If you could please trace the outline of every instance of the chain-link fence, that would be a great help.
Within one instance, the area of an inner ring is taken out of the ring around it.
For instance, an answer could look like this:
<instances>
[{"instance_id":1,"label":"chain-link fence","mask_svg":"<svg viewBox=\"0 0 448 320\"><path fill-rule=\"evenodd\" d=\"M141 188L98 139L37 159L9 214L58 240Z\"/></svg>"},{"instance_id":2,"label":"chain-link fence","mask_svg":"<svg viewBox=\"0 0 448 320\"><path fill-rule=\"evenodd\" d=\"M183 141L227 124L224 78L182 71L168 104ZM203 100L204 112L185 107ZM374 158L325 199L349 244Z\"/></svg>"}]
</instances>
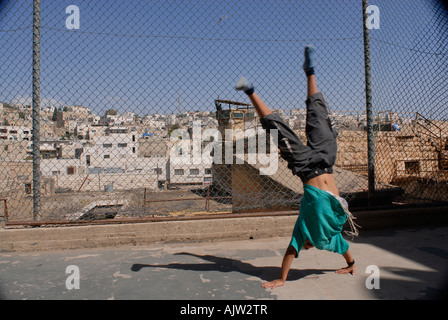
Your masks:
<instances>
[{"instance_id":1,"label":"chain-link fence","mask_svg":"<svg viewBox=\"0 0 448 320\"><path fill-rule=\"evenodd\" d=\"M385 124L380 124L375 135L376 163L376 179L378 183L389 183L402 189L403 194L395 199L399 203L415 203L444 201L448 200L448 113L447 72L448 54L447 47L448 17L446 9L441 3L430 1L418 1L414 3L404 3L400 1L377 1L376 3L381 9L381 32L372 32L371 40L372 56L372 85L374 89L373 104L377 120L386 120Z\"/></svg>"},{"instance_id":2,"label":"chain-link fence","mask_svg":"<svg viewBox=\"0 0 448 320\"><path fill-rule=\"evenodd\" d=\"M292 174L262 129L248 98L234 89L235 82L244 75L253 81L260 96L305 141L307 80L302 69L304 46L311 42L317 49L317 77L320 90L325 93L339 130L338 144L339 150L335 171L338 188L355 210L375 205L384 207L420 203L432 205L448 200L448 162L447 63L448 15L441 2L426 0L413 1L377 0L367 8L367 1L166 1L6 0L0 2L0 215L10 223L32 221L59 222L245 212L297 210L303 191L301 180Z\"/></svg>"}]
</instances>

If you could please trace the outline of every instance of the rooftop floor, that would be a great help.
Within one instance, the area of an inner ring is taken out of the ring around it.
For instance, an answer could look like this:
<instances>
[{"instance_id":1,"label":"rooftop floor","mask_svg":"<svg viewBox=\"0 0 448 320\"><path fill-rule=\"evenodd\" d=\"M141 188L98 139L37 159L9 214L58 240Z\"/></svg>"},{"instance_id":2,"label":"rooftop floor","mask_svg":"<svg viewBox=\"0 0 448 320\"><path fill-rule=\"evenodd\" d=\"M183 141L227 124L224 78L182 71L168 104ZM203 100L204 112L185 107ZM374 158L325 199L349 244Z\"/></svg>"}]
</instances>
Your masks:
<instances>
[{"instance_id":1,"label":"rooftop floor","mask_svg":"<svg viewBox=\"0 0 448 320\"><path fill-rule=\"evenodd\" d=\"M93 249L61 250L28 253L12 252L0 252L0 299L42 299L71 300L75 299L102 300L110 299L121 300L137 299L150 300L289 300L309 299L328 300L435 299L441 297L447 284L448 264L448 226L373 230L361 232L360 237L348 242L357 264L357 273L353 275L338 275L334 271L345 266L345 260L339 255L315 249L303 250L294 262L285 286L274 290L261 288L261 284L279 276L282 257L289 240L288 236L263 239L190 243L173 243ZM72 265L79 267L79 289L68 290L65 283L73 273L66 273L67 267ZM379 289L368 289L366 283L374 284L369 266L377 266L379 271Z\"/></svg>"}]
</instances>

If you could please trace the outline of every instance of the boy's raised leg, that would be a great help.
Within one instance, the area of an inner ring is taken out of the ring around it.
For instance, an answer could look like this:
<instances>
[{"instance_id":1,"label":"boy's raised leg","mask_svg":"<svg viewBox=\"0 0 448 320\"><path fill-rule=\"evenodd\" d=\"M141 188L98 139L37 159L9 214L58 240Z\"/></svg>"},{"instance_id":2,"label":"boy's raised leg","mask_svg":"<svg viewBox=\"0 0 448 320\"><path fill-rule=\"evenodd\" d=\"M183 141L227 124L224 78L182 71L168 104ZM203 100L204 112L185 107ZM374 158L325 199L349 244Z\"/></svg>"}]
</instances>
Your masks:
<instances>
[{"instance_id":1,"label":"boy's raised leg","mask_svg":"<svg viewBox=\"0 0 448 320\"><path fill-rule=\"evenodd\" d=\"M242 91L247 94L256 110L258 115L260 119L272 113L271 111L256 93L253 84L249 83L249 82L245 77L241 77L238 81L235 87L236 90L241 91Z\"/></svg>"}]
</instances>

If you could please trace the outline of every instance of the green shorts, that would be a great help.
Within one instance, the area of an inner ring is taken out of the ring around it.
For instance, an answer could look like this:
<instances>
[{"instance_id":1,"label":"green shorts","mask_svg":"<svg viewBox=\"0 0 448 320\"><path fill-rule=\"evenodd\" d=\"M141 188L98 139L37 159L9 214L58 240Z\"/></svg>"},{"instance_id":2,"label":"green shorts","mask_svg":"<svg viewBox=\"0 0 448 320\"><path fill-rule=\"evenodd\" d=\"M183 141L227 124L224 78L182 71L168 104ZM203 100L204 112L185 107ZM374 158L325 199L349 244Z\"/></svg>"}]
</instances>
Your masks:
<instances>
[{"instance_id":1,"label":"green shorts","mask_svg":"<svg viewBox=\"0 0 448 320\"><path fill-rule=\"evenodd\" d=\"M299 215L291 238L290 246L294 247L297 253L296 259L306 240L309 240L317 249L330 251L344 255L350 246L341 234L344 225L347 220L347 215L338 199L330 193L321 190L315 187L305 184L304 187L304 194L301 203Z\"/></svg>"}]
</instances>

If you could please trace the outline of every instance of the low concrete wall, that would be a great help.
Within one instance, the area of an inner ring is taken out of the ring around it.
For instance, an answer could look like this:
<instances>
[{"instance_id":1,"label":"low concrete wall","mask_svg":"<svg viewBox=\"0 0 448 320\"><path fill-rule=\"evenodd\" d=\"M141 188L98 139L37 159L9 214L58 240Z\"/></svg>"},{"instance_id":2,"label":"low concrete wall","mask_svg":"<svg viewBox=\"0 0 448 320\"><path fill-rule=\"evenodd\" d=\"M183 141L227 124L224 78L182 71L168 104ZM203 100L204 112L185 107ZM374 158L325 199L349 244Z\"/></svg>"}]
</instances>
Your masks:
<instances>
[{"instance_id":1,"label":"low concrete wall","mask_svg":"<svg viewBox=\"0 0 448 320\"><path fill-rule=\"evenodd\" d=\"M133 246L167 242L190 242L253 239L290 236L297 218L295 214L282 216L265 214L264 216L203 219L204 220L169 221L99 225L94 225L48 228L10 229L0 229L0 252L22 252L75 249L122 246ZM448 208L442 207L440 208L418 208L406 210L390 210L370 212L359 212L355 214L357 218L356 222L361 225L360 233L366 230L385 228L396 228L414 226L448 224Z\"/></svg>"},{"instance_id":2,"label":"low concrete wall","mask_svg":"<svg viewBox=\"0 0 448 320\"><path fill-rule=\"evenodd\" d=\"M129 245L145 245L164 242L190 242L237 239L264 238L280 236L286 236L290 233L295 222L296 216L278 216L274 217L242 218L181 221L176 221L141 223L120 224L116 225L97 225L51 228L17 229L6 229L0 230L0 252L17 251L36 251L89 248L107 247Z\"/></svg>"}]
</instances>

